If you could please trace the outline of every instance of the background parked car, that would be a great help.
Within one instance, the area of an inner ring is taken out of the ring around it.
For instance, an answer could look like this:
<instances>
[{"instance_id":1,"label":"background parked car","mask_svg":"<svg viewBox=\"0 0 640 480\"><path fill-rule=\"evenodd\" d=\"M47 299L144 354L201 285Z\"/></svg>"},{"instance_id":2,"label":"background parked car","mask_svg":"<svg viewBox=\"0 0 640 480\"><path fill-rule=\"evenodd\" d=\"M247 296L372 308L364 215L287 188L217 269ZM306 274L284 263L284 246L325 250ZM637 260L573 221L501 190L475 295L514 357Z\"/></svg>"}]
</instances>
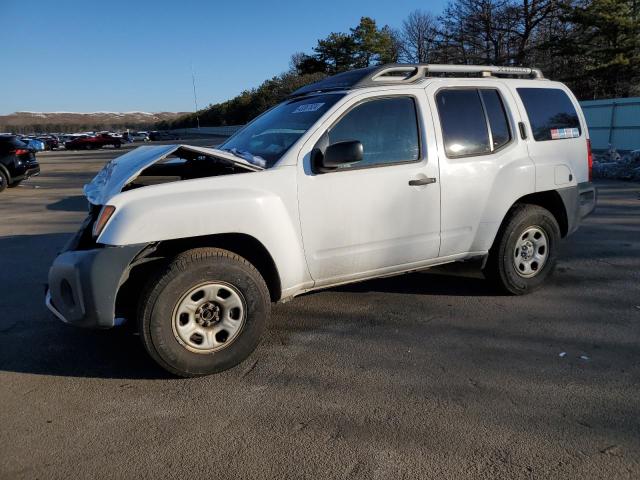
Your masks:
<instances>
[{"instance_id":1,"label":"background parked car","mask_svg":"<svg viewBox=\"0 0 640 480\"><path fill-rule=\"evenodd\" d=\"M37 140L44 142L45 148L45 150L54 150L58 148L59 146L59 141L57 137L53 135L49 135L47 136L43 136L37 137Z\"/></svg>"},{"instance_id":2,"label":"background parked car","mask_svg":"<svg viewBox=\"0 0 640 480\"><path fill-rule=\"evenodd\" d=\"M2 135L0 138L0 192L9 187L17 186L22 181L31 176L39 174L40 168L35 155L35 151L29 147L16 136L12 135Z\"/></svg>"},{"instance_id":3,"label":"background parked car","mask_svg":"<svg viewBox=\"0 0 640 480\"><path fill-rule=\"evenodd\" d=\"M20 140L25 143L28 147L29 148L35 151L44 151L45 149L45 143L42 141L33 137L22 137Z\"/></svg>"},{"instance_id":4,"label":"background parked car","mask_svg":"<svg viewBox=\"0 0 640 480\"><path fill-rule=\"evenodd\" d=\"M149 133L149 139L154 141L161 140L178 140L180 139L179 135L176 134L172 132L166 131L152 131L150 132Z\"/></svg>"},{"instance_id":5,"label":"background parked car","mask_svg":"<svg viewBox=\"0 0 640 480\"><path fill-rule=\"evenodd\" d=\"M137 132L133 132L129 134L131 139L135 142L146 142L150 140L149 135L149 133L145 131L141 131Z\"/></svg>"},{"instance_id":6,"label":"background parked car","mask_svg":"<svg viewBox=\"0 0 640 480\"><path fill-rule=\"evenodd\" d=\"M90 136L86 134L63 134L58 137L59 138L60 146L63 147L67 144L66 143L74 140L80 137L86 136Z\"/></svg>"},{"instance_id":7,"label":"background parked car","mask_svg":"<svg viewBox=\"0 0 640 480\"><path fill-rule=\"evenodd\" d=\"M88 149L99 149L107 145L111 145L115 148L120 148L123 142L122 137L113 135L108 133L103 133L93 136L81 136L67 142L65 142L65 148L69 150Z\"/></svg>"}]
</instances>

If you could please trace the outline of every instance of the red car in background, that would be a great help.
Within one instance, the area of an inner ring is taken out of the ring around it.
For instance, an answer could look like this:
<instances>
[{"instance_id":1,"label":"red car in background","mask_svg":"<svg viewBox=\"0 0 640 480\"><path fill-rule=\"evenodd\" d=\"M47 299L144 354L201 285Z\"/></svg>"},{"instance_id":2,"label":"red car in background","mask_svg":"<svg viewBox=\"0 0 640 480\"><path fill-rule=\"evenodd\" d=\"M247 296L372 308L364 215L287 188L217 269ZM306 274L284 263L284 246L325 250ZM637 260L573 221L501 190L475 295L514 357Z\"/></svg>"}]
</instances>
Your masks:
<instances>
[{"instance_id":1,"label":"red car in background","mask_svg":"<svg viewBox=\"0 0 640 480\"><path fill-rule=\"evenodd\" d=\"M68 150L91 149L99 149L107 145L111 145L115 148L120 148L123 142L122 138L113 136L107 133L105 133L92 136L82 136L69 141L65 142L65 148Z\"/></svg>"}]
</instances>

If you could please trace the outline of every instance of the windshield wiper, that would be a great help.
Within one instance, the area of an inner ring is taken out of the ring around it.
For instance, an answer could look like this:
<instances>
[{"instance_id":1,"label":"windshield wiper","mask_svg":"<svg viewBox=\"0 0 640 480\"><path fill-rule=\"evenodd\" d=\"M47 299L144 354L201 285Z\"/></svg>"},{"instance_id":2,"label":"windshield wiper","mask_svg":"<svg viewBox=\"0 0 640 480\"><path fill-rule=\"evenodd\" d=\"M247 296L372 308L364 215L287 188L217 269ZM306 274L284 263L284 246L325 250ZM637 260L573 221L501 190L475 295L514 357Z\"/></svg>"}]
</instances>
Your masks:
<instances>
[{"instance_id":1,"label":"windshield wiper","mask_svg":"<svg viewBox=\"0 0 640 480\"><path fill-rule=\"evenodd\" d=\"M233 148L229 149L225 148L220 149L220 150L228 152L239 158L240 158L254 165L259 166L265 169L267 164L266 160L259 156L255 156L250 152Z\"/></svg>"}]
</instances>

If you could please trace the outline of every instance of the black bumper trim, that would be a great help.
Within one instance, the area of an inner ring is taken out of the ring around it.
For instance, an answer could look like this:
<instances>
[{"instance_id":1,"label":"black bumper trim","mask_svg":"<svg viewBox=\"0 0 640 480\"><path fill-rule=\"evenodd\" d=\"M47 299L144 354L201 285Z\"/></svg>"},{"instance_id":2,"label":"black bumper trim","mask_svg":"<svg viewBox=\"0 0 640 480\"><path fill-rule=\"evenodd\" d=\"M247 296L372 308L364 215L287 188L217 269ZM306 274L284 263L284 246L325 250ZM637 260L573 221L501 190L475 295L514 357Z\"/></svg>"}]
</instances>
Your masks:
<instances>
[{"instance_id":1,"label":"black bumper trim","mask_svg":"<svg viewBox=\"0 0 640 480\"><path fill-rule=\"evenodd\" d=\"M595 210L597 199L597 191L592 182L582 182L573 187L566 188L558 190L564 204L567 215L568 230L567 235L575 232L584 218L591 214Z\"/></svg>"},{"instance_id":2,"label":"black bumper trim","mask_svg":"<svg viewBox=\"0 0 640 480\"><path fill-rule=\"evenodd\" d=\"M25 170L22 174L16 175L11 177L11 182L18 182L29 179L31 177L38 176L40 173L40 169L39 165L35 165L37 166L27 167Z\"/></svg>"}]
</instances>

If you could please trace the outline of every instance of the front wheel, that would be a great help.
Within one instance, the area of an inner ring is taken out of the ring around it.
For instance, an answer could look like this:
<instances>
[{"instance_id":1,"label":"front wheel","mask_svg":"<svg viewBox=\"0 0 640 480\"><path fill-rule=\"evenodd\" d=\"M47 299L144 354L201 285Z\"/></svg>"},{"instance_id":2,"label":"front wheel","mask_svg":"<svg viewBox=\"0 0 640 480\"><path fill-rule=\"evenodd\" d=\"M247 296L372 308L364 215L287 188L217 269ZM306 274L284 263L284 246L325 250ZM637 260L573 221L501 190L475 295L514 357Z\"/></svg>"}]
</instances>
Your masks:
<instances>
[{"instance_id":1,"label":"front wheel","mask_svg":"<svg viewBox=\"0 0 640 480\"><path fill-rule=\"evenodd\" d=\"M138 317L141 338L147 351L156 362L168 371L178 376L191 377L217 373L235 366L249 356L258 344L270 312L270 298L268 289L260 273L245 259L226 250L210 248L198 248L183 253L177 256L160 275L152 279L141 300Z\"/></svg>"},{"instance_id":2,"label":"front wheel","mask_svg":"<svg viewBox=\"0 0 640 480\"><path fill-rule=\"evenodd\" d=\"M554 271L557 257L557 251L561 235L559 226L555 218L548 210L536 205L522 204L515 206L510 212L499 232L490 251L487 263L483 271L486 277L506 292L517 295L529 293L540 287L548 276Z\"/></svg>"}]
</instances>

